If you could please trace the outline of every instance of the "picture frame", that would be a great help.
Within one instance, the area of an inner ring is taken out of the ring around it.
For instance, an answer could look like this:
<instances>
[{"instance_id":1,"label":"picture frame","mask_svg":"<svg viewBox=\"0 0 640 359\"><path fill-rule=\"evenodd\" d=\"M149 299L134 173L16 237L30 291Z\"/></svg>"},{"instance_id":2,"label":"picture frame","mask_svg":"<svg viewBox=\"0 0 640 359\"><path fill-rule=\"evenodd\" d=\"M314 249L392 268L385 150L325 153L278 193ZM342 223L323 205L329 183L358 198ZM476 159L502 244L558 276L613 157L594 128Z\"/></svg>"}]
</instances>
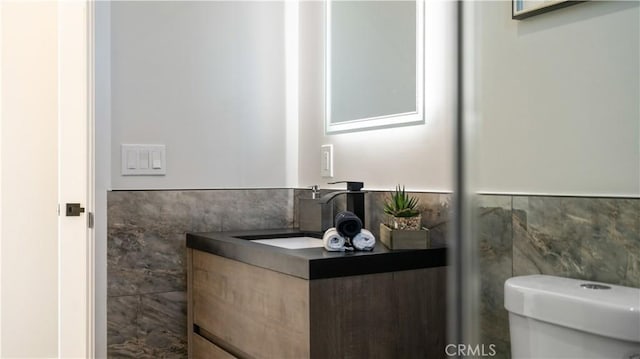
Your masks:
<instances>
[{"instance_id":1,"label":"picture frame","mask_svg":"<svg viewBox=\"0 0 640 359\"><path fill-rule=\"evenodd\" d=\"M572 0L512 0L512 19L520 20L544 13L584 2L585 0L578 1Z\"/></svg>"}]
</instances>

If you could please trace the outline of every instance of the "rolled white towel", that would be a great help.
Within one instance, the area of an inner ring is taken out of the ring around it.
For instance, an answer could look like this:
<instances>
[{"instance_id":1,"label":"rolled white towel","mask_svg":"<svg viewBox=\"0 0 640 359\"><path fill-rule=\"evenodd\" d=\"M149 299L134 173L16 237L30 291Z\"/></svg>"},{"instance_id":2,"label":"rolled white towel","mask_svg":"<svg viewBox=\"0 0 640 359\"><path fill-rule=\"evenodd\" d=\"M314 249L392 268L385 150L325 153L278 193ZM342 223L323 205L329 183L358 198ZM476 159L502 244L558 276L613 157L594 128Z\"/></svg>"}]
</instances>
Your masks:
<instances>
[{"instance_id":1,"label":"rolled white towel","mask_svg":"<svg viewBox=\"0 0 640 359\"><path fill-rule=\"evenodd\" d=\"M372 250L375 246L376 240L374 235L368 230L362 229L360 233L359 233L351 240L353 245L355 249L368 251Z\"/></svg>"},{"instance_id":2,"label":"rolled white towel","mask_svg":"<svg viewBox=\"0 0 640 359\"><path fill-rule=\"evenodd\" d=\"M324 248L328 251L345 251L345 238L341 236L335 228L330 228L324 232L323 238Z\"/></svg>"}]
</instances>

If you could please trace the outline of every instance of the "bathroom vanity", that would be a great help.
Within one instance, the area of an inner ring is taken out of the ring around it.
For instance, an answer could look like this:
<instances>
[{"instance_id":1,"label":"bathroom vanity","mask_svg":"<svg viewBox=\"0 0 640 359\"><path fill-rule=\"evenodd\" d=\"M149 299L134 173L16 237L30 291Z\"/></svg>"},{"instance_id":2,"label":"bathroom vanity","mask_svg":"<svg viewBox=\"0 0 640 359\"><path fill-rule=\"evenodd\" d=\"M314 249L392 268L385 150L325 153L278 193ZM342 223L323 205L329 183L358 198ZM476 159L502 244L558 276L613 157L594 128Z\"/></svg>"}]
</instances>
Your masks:
<instances>
[{"instance_id":1,"label":"bathroom vanity","mask_svg":"<svg viewBox=\"0 0 640 359\"><path fill-rule=\"evenodd\" d=\"M291 249L266 244L271 238L319 237L318 233L303 233L295 229L243 232L223 232L187 234L188 267L188 332L189 358L329 358L342 357L365 358L415 358L440 357L444 351L446 316L446 248L418 250L391 251L378 244L373 252L326 252L322 247Z\"/></svg>"}]
</instances>

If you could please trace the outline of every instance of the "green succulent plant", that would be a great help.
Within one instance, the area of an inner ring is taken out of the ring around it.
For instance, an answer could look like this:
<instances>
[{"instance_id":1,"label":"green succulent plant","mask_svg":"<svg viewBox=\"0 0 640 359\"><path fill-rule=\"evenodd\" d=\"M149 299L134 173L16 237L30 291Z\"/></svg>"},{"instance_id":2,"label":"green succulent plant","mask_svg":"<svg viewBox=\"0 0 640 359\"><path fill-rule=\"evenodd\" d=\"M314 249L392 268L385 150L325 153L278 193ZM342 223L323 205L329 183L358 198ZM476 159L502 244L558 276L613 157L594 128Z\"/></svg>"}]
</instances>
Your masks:
<instances>
[{"instance_id":1,"label":"green succulent plant","mask_svg":"<svg viewBox=\"0 0 640 359\"><path fill-rule=\"evenodd\" d=\"M389 215L396 217L414 217L420 214L419 210L417 209L418 199L415 197L408 195L405 191L404 186L397 185L395 192L392 193L390 197L386 202L384 208L384 212Z\"/></svg>"}]
</instances>

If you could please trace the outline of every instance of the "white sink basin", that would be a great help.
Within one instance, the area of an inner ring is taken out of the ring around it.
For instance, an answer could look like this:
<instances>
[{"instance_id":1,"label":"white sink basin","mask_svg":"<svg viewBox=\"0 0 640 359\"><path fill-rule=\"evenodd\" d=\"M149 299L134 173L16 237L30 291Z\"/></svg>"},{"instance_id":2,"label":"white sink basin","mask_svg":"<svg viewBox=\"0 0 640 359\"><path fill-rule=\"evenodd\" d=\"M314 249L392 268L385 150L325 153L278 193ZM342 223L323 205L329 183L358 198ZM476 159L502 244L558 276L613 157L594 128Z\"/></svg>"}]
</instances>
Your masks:
<instances>
[{"instance_id":1,"label":"white sink basin","mask_svg":"<svg viewBox=\"0 0 640 359\"><path fill-rule=\"evenodd\" d=\"M314 238L304 236L306 237L295 237L279 238L261 239L251 240L252 242L264 244L288 249L295 249L314 248L323 247L324 245L322 239Z\"/></svg>"}]
</instances>

